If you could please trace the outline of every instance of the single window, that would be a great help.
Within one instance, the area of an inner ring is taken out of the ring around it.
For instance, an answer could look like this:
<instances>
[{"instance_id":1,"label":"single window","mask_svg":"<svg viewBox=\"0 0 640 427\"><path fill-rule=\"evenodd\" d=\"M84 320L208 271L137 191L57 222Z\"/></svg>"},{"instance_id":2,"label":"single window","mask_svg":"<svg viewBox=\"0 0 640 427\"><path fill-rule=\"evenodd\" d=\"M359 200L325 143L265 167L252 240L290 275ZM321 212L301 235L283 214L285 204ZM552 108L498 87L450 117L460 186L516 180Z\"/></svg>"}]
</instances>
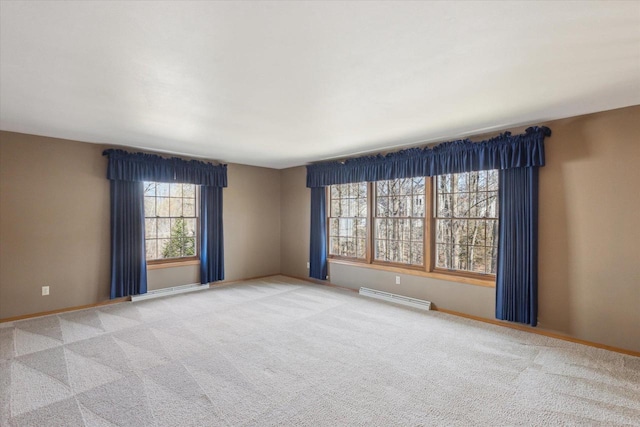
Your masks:
<instances>
[{"instance_id":1,"label":"single window","mask_svg":"<svg viewBox=\"0 0 640 427\"><path fill-rule=\"evenodd\" d=\"M498 170L492 170L437 176L435 187L435 269L441 269L463 271L485 274L495 274L498 242Z\"/></svg>"},{"instance_id":2,"label":"single window","mask_svg":"<svg viewBox=\"0 0 640 427\"><path fill-rule=\"evenodd\" d=\"M329 255L343 257L362 259L366 259L368 205L367 200L367 182L336 185L329 186L329 216L328 220L329 240L328 249Z\"/></svg>"},{"instance_id":3,"label":"single window","mask_svg":"<svg viewBox=\"0 0 640 427\"><path fill-rule=\"evenodd\" d=\"M416 266L424 266L425 228L425 177L411 178L374 182L375 190L374 237L374 260Z\"/></svg>"},{"instance_id":4,"label":"single window","mask_svg":"<svg viewBox=\"0 0 640 427\"><path fill-rule=\"evenodd\" d=\"M195 258L198 254L197 248L198 232L198 207L197 186L193 184L144 182L145 237L146 255L147 261L158 261L167 259L186 258Z\"/></svg>"}]
</instances>

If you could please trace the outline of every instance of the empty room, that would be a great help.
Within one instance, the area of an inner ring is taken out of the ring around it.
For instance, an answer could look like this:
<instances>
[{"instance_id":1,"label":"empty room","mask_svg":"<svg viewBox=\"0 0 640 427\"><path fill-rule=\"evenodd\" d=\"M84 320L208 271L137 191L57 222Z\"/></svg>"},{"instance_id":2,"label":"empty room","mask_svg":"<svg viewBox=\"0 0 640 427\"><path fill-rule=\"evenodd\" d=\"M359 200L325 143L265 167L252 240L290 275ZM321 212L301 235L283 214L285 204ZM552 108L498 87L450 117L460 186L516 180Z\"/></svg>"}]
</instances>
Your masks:
<instances>
[{"instance_id":1,"label":"empty room","mask_svg":"<svg viewBox=\"0 0 640 427\"><path fill-rule=\"evenodd\" d=\"M0 0L0 426L25 426L640 426L640 1L28 1Z\"/></svg>"}]
</instances>

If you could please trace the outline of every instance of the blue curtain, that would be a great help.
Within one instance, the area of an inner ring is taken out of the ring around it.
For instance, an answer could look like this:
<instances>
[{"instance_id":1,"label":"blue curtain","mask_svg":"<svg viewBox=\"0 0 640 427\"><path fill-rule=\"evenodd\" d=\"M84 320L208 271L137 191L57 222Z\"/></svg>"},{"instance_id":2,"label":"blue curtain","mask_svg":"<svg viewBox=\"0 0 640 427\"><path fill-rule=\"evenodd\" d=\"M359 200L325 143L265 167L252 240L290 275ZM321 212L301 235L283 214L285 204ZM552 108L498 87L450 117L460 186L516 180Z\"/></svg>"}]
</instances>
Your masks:
<instances>
[{"instance_id":1,"label":"blue curtain","mask_svg":"<svg viewBox=\"0 0 640 427\"><path fill-rule=\"evenodd\" d=\"M144 153L132 153L116 149L104 150L103 155L108 156L109 160L107 178L111 180L140 181L170 182L187 183L209 186L222 187L227 187L227 166L223 164L219 165L193 160L185 160L178 158L164 158L157 155Z\"/></svg>"},{"instance_id":2,"label":"blue curtain","mask_svg":"<svg viewBox=\"0 0 640 427\"><path fill-rule=\"evenodd\" d=\"M326 236L326 189L323 187L313 187L311 190L311 216L310 255L310 277L322 280L326 280L327 274L327 259Z\"/></svg>"},{"instance_id":3,"label":"blue curtain","mask_svg":"<svg viewBox=\"0 0 640 427\"><path fill-rule=\"evenodd\" d=\"M201 231L200 250L201 272L201 283L204 284L224 279L223 223L223 210L222 187L201 186L201 195L200 223Z\"/></svg>"},{"instance_id":4,"label":"blue curtain","mask_svg":"<svg viewBox=\"0 0 640 427\"><path fill-rule=\"evenodd\" d=\"M473 142L467 139L442 143L434 147L408 149L383 155L370 156L348 159L343 162L325 162L307 166L307 187L318 187L355 182L375 181L422 176L432 176L444 174L496 169L503 169L540 166L544 166L544 137L550 135L550 130L545 127L529 127L524 134L513 135L507 132L491 139L480 142Z\"/></svg>"},{"instance_id":5,"label":"blue curtain","mask_svg":"<svg viewBox=\"0 0 640 427\"><path fill-rule=\"evenodd\" d=\"M525 323L535 326L537 322L537 238L538 168L545 164L544 139L552 134L548 127L530 127L522 134L516 135L506 132L494 138L480 142L473 142L467 139L442 143L434 147L408 149L383 155L370 156L348 159L343 162L325 162L307 166L307 187L312 188L311 221L310 276L324 279L326 275L326 224L324 187L336 184L426 176L496 169L500 169L500 221L496 300L496 318Z\"/></svg>"},{"instance_id":6,"label":"blue curtain","mask_svg":"<svg viewBox=\"0 0 640 427\"><path fill-rule=\"evenodd\" d=\"M107 177L111 183L111 298L146 293L147 287L144 224L144 202L143 181L189 183L202 186L201 221L201 254L202 284L224 278L222 235L222 188L227 186L227 164L216 165L194 160L189 161L178 158L164 158L158 155L143 153L132 153L117 149L104 150L103 155L108 156Z\"/></svg>"},{"instance_id":7,"label":"blue curtain","mask_svg":"<svg viewBox=\"0 0 640 427\"><path fill-rule=\"evenodd\" d=\"M110 185L111 200L110 204L111 222L111 283L110 298L115 298L138 294L147 293L147 281L146 260L144 242L144 206L143 197L144 191L142 182L111 180Z\"/></svg>"},{"instance_id":8,"label":"blue curtain","mask_svg":"<svg viewBox=\"0 0 640 427\"><path fill-rule=\"evenodd\" d=\"M496 292L496 318L537 326L537 271L538 199L538 167L508 169L500 171L499 204L499 238Z\"/></svg>"}]
</instances>

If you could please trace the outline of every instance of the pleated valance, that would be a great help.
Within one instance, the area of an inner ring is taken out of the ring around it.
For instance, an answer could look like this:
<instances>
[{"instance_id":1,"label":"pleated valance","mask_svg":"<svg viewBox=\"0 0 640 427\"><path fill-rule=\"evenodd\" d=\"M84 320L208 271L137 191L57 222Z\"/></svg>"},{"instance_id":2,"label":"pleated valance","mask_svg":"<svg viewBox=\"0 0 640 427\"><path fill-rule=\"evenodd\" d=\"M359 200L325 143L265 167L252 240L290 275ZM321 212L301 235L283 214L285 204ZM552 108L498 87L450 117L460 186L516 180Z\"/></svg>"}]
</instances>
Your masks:
<instances>
[{"instance_id":1,"label":"pleated valance","mask_svg":"<svg viewBox=\"0 0 640 427\"><path fill-rule=\"evenodd\" d=\"M473 142L468 139L445 142L433 147L407 149L383 155L367 156L349 159L343 162L335 161L307 165L307 187L323 187L335 184L427 176L485 170L543 166L545 161L544 150L544 138L552 134L548 127L529 127L523 134L513 135L508 131L496 137L480 142Z\"/></svg>"},{"instance_id":2,"label":"pleated valance","mask_svg":"<svg viewBox=\"0 0 640 427\"><path fill-rule=\"evenodd\" d=\"M104 150L103 155L108 156L109 160L107 172L107 178L111 180L134 181L177 182L216 187L227 187L227 166L223 164L217 165L210 163L194 160L185 160L177 157L165 158L157 155L138 152L132 153L118 149Z\"/></svg>"}]
</instances>

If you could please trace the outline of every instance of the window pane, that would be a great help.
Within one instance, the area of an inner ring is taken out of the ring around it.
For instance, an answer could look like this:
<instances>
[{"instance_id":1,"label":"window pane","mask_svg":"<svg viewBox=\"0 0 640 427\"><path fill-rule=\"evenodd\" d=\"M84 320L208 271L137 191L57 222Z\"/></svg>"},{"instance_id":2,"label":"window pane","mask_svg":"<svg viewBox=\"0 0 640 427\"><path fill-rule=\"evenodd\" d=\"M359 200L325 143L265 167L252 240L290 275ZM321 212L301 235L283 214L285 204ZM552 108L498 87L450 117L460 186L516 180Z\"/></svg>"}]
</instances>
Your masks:
<instances>
[{"instance_id":1,"label":"window pane","mask_svg":"<svg viewBox=\"0 0 640 427\"><path fill-rule=\"evenodd\" d=\"M356 183L354 184L355 190L356 192L355 197L362 198L364 198L366 202L367 190L367 184L366 182L362 182L360 183Z\"/></svg>"},{"instance_id":2,"label":"window pane","mask_svg":"<svg viewBox=\"0 0 640 427\"><path fill-rule=\"evenodd\" d=\"M454 196L454 217L469 217L469 193L455 193Z\"/></svg>"},{"instance_id":3,"label":"window pane","mask_svg":"<svg viewBox=\"0 0 640 427\"><path fill-rule=\"evenodd\" d=\"M143 183L144 189L144 195L147 196L151 196L155 197L155 193L157 185L156 183L152 182L145 182Z\"/></svg>"},{"instance_id":4,"label":"window pane","mask_svg":"<svg viewBox=\"0 0 640 427\"><path fill-rule=\"evenodd\" d=\"M423 177L413 178L413 191L414 195L423 195L425 192L425 178Z\"/></svg>"},{"instance_id":5,"label":"window pane","mask_svg":"<svg viewBox=\"0 0 640 427\"><path fill-rule=\"evenodd\" d=\"M161 238L169 238L171 234L171 226L170 219L168 218L159 218L157 221L157 229L158 237Z\"/></svg>"},{"instance_id":6,"label":"window pane","mask_svg":"<svg viewBox=\"0 0 640 427\"><path fill-rule=\"evenodd\" d=\"M179 217L183 215L182 212L182 199L180 198L176 198L172 197L171 199L170 197L170 216L175 217Z\"/></svg>"},{"instance_id":7,"label":"window pane","mask_svg":"<svg viewBox=\"0 0 640 427\"><path fill-rule=\"evenodd\" d=\"M412 219L411 222L411 239L412 241L416 241L423 242L424 238L424 220L420 219Z\"/></svg>"},{"instance_id":8,"label":"window pane","mask_svg":"<svg viewBox=\"0 0 640 427\"><path fill-rule=\"evenodd\" d=\"M375 219L375 229L374 233L377 239L386 239L387 237L387 220L383 218L384 219Z\"/></svg>"},{"instance_id":9,"label":"window pane","mask_svg":"<svg viewBox=\"0 0 640 427\"><path fill-rule=\"evenodd\" d=\"M487 193L487 204L486 217L495 218L499 217L498 216L498 194L496 190L495 192L491 192Z\"/></svg>"},{"instance_id":10,"label":"window pane","mask_svg":"<svg viewBox=\"0 0 640 427\"><path fill-rule=\"evenodd\" d=\"M487 248L486 252L487 262L487 273L494 274L496 274L497 268L497 261L498 247L495 246Z\"/></svg>"},{"instance_id":11,"label":"window pane","mask_svg":"<svg viewBox=\"0 0 640 427\"><path fill-rule=\"evenodd\" d=\"M469 246L469 267L468 265L469 270L474 272L481 273L485 273L485 248L480 246Z\"/></svg>"},{"instance_id":12,"label":"window pane","mask_svg":"<svg viewBox=\"0 0 640 427\"><path fill-rule=\"evenodd\" d=\"M358 203L357 199L353 198L352 199L348 199L349 209L349 217L356 217L358 214Z\"/></svg>"},{"instance_id":13,"label":"window pane","mask_svg":"<svg viewBox=\"0 0 640 427\"><path fill-rule=\"evenodd\" d=\"M353 219L345 218L341 218L339 221L339 236L347 237L351 237L355 235L354 234Z\"/></svg>"},{"instance_id":14,"label":"window pane","mask_svg":"<svg viewBox=\"0 0 640 427\"><path fill-rule=\"evenodd\" d=\"M480 245L485 246L485 222L481 220L470 220L467 224L468 239L467 241L469 245Z\"/></svg>"},{"instance_id":15,"label":"window pane","mask_svg":"<svg viewBox=\"0 0 640 427\"><path fill-rule=\"evenodd\" d=\"M144 208L145 216L148 217L154 217L156 216L155 203L155 197L144 197Z\"/></svg>"},{"instance_id":16,"label":"window pane","mask_svg":"<svg viewBox=\"0 0 640 427\"><path fill-rule=\"evenodd\" d=\"M419 195L421 196L414 196L413 200L412 201L412 207L413 209L412 216L416 217L420 217L425 215L424 195Z\"/></svg>"},{"instance_id":17,"label":"window pane","mask_svg":"<svg viewBox=\"0 0 640 427\"><path fill-rule=\"evenodd\" d=\"M497 246L498 238L498 220L486 220L486 246Z\"/></svg>"},{"instance_id":18,"label":"window pane","mask_svg":"<svg viewBox=\"0 0 640 427\"><path fill-rule=\"evenodd\" d=\"M437 211L437 217L446 218L452 216L453 212L453 194L438 194Z\"/></svg>"},{"instance_id":19,"label":"window pane","mask_svg":"<svg viewBox=\"0 0 640 427\"><path fill-rule=\"evenodd\" d=\"M359 218L354 221L355 223L355 232L357 237L361 238L365 238L367 233L366 218Z\"/></svg>"},{"instance_id":20,"label":"window pane","mask_svg":"<svg viewBox=\"0 0 640 427\"><path fill-rule=\"evenodd\" d=\"M169 217L170 215L169 204L169 198L162 197L158 197L156 200L156 215L162 217Z\"/></svg>"},{"instance_id":21,"label":"window pane","mask_svg":"<svg viewBox=\"0 0 640 427\"><path fill-rule=\"evenodd\" d=\"M182 188L182 184L170 184L170 197L182 197L183 195Z\"/></svg>"},{"instance_id":22,"label":"window pane","mask_svg":"<svg viewBox=\"0 0 640 427\"><path fill-rule=\"evenodd\" d=\"M449 245L443 244L436 244L436 268L452 269L452 251L453 247Z\"/></svg>"},{"instance_id":23,"label":"window pane","mask_svg":"<svg viewBox=\"0 0 640 427\"><path fill-rule=\"evenodd\" d=\"M196 224L197 224L195 219L188 218L184 220L185 228L185 234L183 234L187 237L195 237L196 235Z\"/></svg>"},{"instance_id":24,"label":"window pane","mask_svg":"<svg viewBox=\"0 0 640 427\"><path fill-rule=\"evenodd\" d=\"M388 242L385 240L377 240L375 243L375 259L384 261L388 260L386 248L386 244Z\"/></svg>"},{"instance_id":25,"label":"window pane","mask_svg":"<svg viewBox=\"0 0 640 427\"><path fill-rule=\"evenodd\" d=\"M395 217L400 216L401 216L400 209L401 202L401 198L397 196L389 198L389 216Z\"/></svg>"},{"instance_id":26,"label":"window pane","mask_svg":"<svg viewBox=\"0 0 640 427\"><path fill-rule=\"evenodd\" d=\"M332 200L331 203L331 214L329 214L333 217L340 217L341 215L341 204L339 199L337 200Z\"/></svg>"},{"instance_id":27,"label":"window pane","mask_svg":"<svg viewBox=\"0 0 640 427\"><path fill-rule=\"evenodd\" d=\"M452 191L452 175L442 175L437 177L437 191L440 193L451 193Z\"/></svg>"},{"instance_id":28,"label":"window pane","mask_svg":"<svg viewBox=\"0 0 640 427\"><path fill-rule=\"evenodd\" d=\"M411 264L418 265L422 265L424 264L423 259L423 255L424 245L422 242L418 243L413 242L415 243L411 243L411 261L410 259Z\"/></svg>"},{"instance_id":29,"label":"window pane","mask_svg":"<svg viewBox=\"0 0 640 427\"><path fill-rule=\"evenodd\" d=\"M400 235L399 239L403 241L407 241L411 240L411 220L407 219L401 219L398 221L399 225L399 229Z\"/></svg>"},{"instance_id":30,"label":"window pane","mask_svg":"<svg viewBox=\"0 0 640 427\"><path fill-rule=\"evenodd\" d=\"M391 262L401 262L401 255L400 250L401 252L400 243L396 240L389 240L387 243L387 252L388 260Z\"/></svg>"},{"instance_id":31,"label":"window pane","mask_svg":"<svg viewBox=\"0 0 640 427\"><path fill-rule=\"evenodd\" d=\"M164 183L157 183L156 190L156 196L161 197L169 197L169 190L170 184Z\"/></svg>"},{"instance_id":32,"label":"window pane","mask_svg":"<svg viewBox=\"0 0 640 427\"><path fill-rule=\"evenodd\" d=\"M190 237L185 239L184 247L184 251L183 255L186 256L195 256L196 254L196 241L195 237Z\"/></svg>"},{"instance_id":33,"label":"window pane","mask_svg":"<svg viewBox=\"0 0 640 427\"><path fill-rule=\"evenodd\" d=\"M358 199L358 201L357 216L362 217L367 217L368 205L367 206L366 192L365 194L362 198Z\"/></svg>"},{"instance_id":34,"label":"window pane","mask_svg":"<svg viewBox=\"0 0 640 427\"><path fill-rule=\"evenodd\" d=\"M340 192L340 186L338 185L334 185L330 186L330 196L332 200L337 199L339 199L341 195Z\"/></svg>"},{"instance_id":35,"label":"window pane","mask_svg":"<svg viewBox=\"0 0 640 427\"><path fill-rule=\"evenodd\" d=\"M454 245L453 254L453 268L460 270L468 270L468 263L467 254L468 256L467 246L461 245Z\"/></svg>"},{"instance_id":36,"label":"window pane","mask_svg":"<svg viewBox=\"0 0 640 427\"><path fill-rule=\"evenodd\" d=\"M337 237L331 237L330 240L330 244L329 246L330 250L330 254L335 255L339 255L340 253L339 238Z\"/></svg>"},{"instance_id":37,"label":"window pane","mask_svg":"<svg viewBox=\"0 0 640 427\"><path fill-rule=\"evenodd\" d=\"M377 210L377 216L380 217L384 217L389 216L389 199L386 197L378 197L376 202Z\"/></svg>"},{"instance_id":38,"label":"window pane","mask_svg":"<svg viewBox=\"0 0 640 427\"><path fill-rule=\"evenodd\" d=\"M453 238L453 243L461 245L466 245L468 241L467 234L467 226L468 220L452 220Z\"/></svg>"},{"instance_id":39,"label":"window pane","mask_svg":"<svg viewBox=\"0 0 640 427\"><path fill-rule=\"evenodd\" d=\"M365 258L366 256L366 240L364 239L357 239L357 251L356 256L359 258Z\"/></svg>"},{"instance_id":40,"label":"window pane","mask_svg":"<svg viewBox=\"0 0 640 427\"><path fill-rule=\"evenodd\" d=\"M470 216L476 218L481 218L485 217L486 211L486 201L487 193L479 193L475 194L471 194L470 201Z\"/></svg>"},{"instance_id":41,"label":"window pane","mask_svg":"<svg viewBox=\"0 0 640 427\"><path fill-rule=\"evenodd\" d=\"M146 240L145 244L146 248L146 259L157 259L157 242L154 238L153 240Z\"/></svg>"},{"instance_id":42,"label":"window pane","mask_svg":"<svg viewBox=\"0 0 640 427\"><path fill-rule=\"evenodd\" d=\"M454 192L465 192L469 191L468 188L468 173L461 173L459 174L454 174Z\"/></svg>"},{"instance_id":43,"label":"window pane","mask_svg":"<svg viewBox=\"0 0 640 427\"><path fill-rule=\"evenodd\" d=\"M444 243L451 244L453 239L452 235L453 233L452 224L452 220L437 220L436 225L436 242L440 243Z\"/></svg>"},{"instance_id":44,"label":"window pane","mask_svg":"<svg viewBox=\"0 0 640 427\"><path fill-rule=\"evenodd\" d=\"M167 258L171 257L170 239L158 239L158 258Z\"/></svg>"},{"instance_id":45,"label":"window pane","mask_svg":"<svg viewBox=\"0 0 640 427\"><path fill-rule=\"evenodd\" d=\"M154 218L146 218L145 221L145 237L149 239L150 238L156 238L156 221L158 221Z\"/></svg>"},{"instance_id":46,"label":"window pane","mask_svg":"<svg viewBox=\"0 0 640 427\"><path fill-rule=\"evenodd\" d=\"M487 171L479 171L478 174L478 191L487 191Z\"/></svg>"},{"instance_id":47,"label":"window pane","mask_svg":"<svg viewBox=\"0 0 640 427\"><path fill-rule=\"evenodd\" d=\"M183 197L188 198L194 198L195 200L195 190L196 186L193 184L183 184Z\"/></svg>"},{"instance_id":48,"label":"window pane","mask_svg":"<svg viewBox=\"0 0 640 427\"><path fill-rule=\"evenodd\" d=\"M388 196L388 182L386 181L378 181L376 184L376 190L378 197Z\"/></svg>"},{"instance_id":49,"label":"window pane","mask_svg":"<svg viewBox=\"0 0 640 427\"><path fill-rule=\"evenodd\" d=\"M351 216L350 213L349 209L350 203L350 199L341 199L340 202L340 209L341 215L339 215L343 217L347 217Z\"/></svg>"},{"instance_id":50,"label":"window pane","mask_svg":"<svg viewBox=\"0 0 640 427\"><path fill-rule=\"evenodd\" d=\"M413 181L412 179L400 179L398 180L399 184L399 194L402 195L411 195L412 191L412 187Z\"/></svg>"},{"instance_id":51,"label":"window pane","mask_svg":"<svg viewBox=\"0 0 640 427\"><path fill-rule=\"evenodd\" d=\"M195 209L195 199L183 199L183 215L186 217L194 217L196 216Z\"/></svg>"},{"instance_id":52,"label":"window pane","mask_svg":"<svg viewBox=\"0 0 640 427\"><path fill-rule=\"evenodd\" d=\"M339 234L339 219L335 218L330 218L329 221L329 235L332 236L338 236Z\"/></svg>"},{"instance_id":53,"label":"window pane","mask_svg":"<svg viewBox=\"0 0 640 427\"><path fill-rule=\"evenodd\" d=\"M492 171L487 171L487 190L490 191L498 191L499 187L499 171L497 170L490 170Z\"/></svg>"}]
</instances>

